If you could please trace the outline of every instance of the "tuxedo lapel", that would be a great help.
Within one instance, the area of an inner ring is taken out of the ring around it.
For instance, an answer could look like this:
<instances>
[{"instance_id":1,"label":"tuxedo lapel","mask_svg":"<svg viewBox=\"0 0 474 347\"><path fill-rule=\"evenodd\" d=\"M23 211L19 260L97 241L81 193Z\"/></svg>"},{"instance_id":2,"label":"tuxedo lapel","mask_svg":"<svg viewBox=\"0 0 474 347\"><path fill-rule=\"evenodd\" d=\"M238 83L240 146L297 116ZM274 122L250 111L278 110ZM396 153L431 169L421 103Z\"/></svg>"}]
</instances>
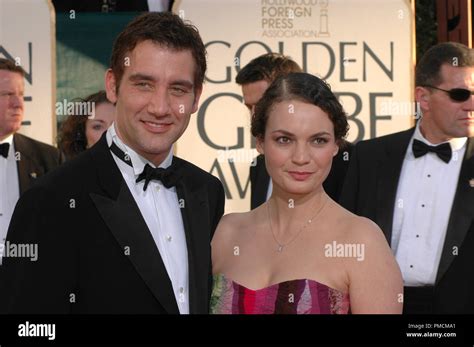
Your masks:
<instances>
[{"instance_id":1,"label":"tuxedo lapel","mask_svg":"<svg viewBox=\"0 0 474 347\"><path fill-rule=\"evenodd\" d=\"M474 214L474 138L469 138L466 146L466 151L460 171L458 182L447 229L445 240L438 270L436 282L438 283L443 276L458 253L469 229L472 225Z\"/></svg>"},{"instance_id":2,"label":"tuxedo lapel","mask_svg":"<svg viewBox=\"0 0 474 347\"><path fill-rule=\"evenodd\" d=\"M21 134L15 134L13 138L15 153L14 153L17 165L18 178L19 182L19 189L20 195L24 193L33 183L35 179L44 173L41 167L38 166L32 157L30 150L25 142Z\"/></svg>"},{"instance_id":3,"label":"tuxedo lapel","mask_svg":"<svg viewBox=\"0 0 474 347\"><path fill-rule=\"evenodd\" d=\"M413 128L399 134L399 136L386 143L385 152L386 155L380 158L377 164L378 176L377 180L376 215L376 222L384 233L389 244L391 243L394 207L395 207L398 184L406 152L415 128Z\"/></svg>"},{"instance_id":4,"label":"tuxedo lapel","mask_svg":"<svg viewBox=\"0 0 474 347\"><path fill-rule=\"evenodd\" d=\"M115 162L107 145L105 133L98 144L91 149L90 153L96 166L100 184L105 194L89 193L101 216L121 247L124 253L132 263L134 267L148 287L162 306L168 313L179 314L178 309L171 282L159 252L144 219Z\"/></svg>"},{"instance_id":5,"label":"tuxedo lapel","mask_svg":"<svg viewBox=\"0 0 474 347\"><path fill-rule=\"evenodd\" d=\"M203 314L209 312L209 308L205 299L208 295L208 280L210 265L210 252L211 226L209 218L209 211L207 188L196 184L189 170L186 169L186 162L174 156L173 160L176 164L176 169L182 177L176 188L185 231L188 254L189 284L189 305L190 313L198 313Z\"/></svg>"}]
</instances>

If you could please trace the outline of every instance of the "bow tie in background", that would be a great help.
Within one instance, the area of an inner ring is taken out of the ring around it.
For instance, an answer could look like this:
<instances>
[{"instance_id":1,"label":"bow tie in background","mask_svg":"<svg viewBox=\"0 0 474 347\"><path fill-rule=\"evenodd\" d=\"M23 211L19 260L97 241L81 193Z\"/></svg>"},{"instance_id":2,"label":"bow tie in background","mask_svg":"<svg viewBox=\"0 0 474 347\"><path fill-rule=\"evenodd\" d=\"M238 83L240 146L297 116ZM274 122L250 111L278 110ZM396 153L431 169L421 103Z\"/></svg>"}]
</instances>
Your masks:
<instances>
[{"instance_id":1,"label":"bow tie in background","mask_svg":"<svg viewBox=\"0 0 474 347\"><path fill-rule=\"evenodd\" d=\"M412 148L415 158L421 157L429 152L436 153L438 157L446 163L450 162L452 155L452 151L451 147L449 143L444 143L440 145L435 146L431 146L421 141L415 139L413 142Z\"/></svg>"},{"instance_id":2,"label":"bow tie in background","mask_svg":"<svg viewBox=\"0 0 474 347\"><path fill-rule=\"evenodd\" d=\"M4 144L0 144L0 156L3 156L5 158L9 157L8 156L9 149L10 145L9 143L2 143Z\"/></svg>"}]
</instances>

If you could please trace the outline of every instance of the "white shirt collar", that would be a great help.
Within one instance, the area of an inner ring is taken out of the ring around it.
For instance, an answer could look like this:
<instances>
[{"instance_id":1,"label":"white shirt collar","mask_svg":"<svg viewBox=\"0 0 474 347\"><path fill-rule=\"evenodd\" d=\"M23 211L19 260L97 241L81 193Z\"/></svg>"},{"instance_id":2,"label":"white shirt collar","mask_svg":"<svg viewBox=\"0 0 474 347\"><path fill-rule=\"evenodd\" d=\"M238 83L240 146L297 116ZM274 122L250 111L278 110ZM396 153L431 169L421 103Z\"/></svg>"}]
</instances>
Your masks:
<instances>
[{"instance_id":1,"label":"white shirt collar","mask_svg":"<svg viewBox=\"0 0 474 347\"><path fill-rule=\"evenodd\" d=\"M1 141L0 140L0 144L9 143L10 146L12 146L13 140L13 134L10 134L8 137Z\"/></svg>"},{"instance_id":2,"label":"white shirt collar","mask_svg":"<svg viewBox=\"0 0 474 347\"><path fill-rule=\"evenodd\" d=\"M9 144L8 157L3 159L8 160L12 160L13 157L14 159L14 149L13 138L14 134L12 134L5 138L4 140L0 141L0 144L8 143ZM2 157L0 156L0 158L4 158Z\"/></svg>"},{"instance_id":3,"label":"white shirt collar","mask_svg":"<svg viewBox=\"0 0 474 347\"><path fill-rule=\"evenodd\" d=\"M107 140L109 147L112 141L126 154L130 157L134 174L138 177L142 173L146 163L153 167L157 167L153 163L149 161L137 153L130 147L125 144L120 138L117 134L115 127L115 123L114 121L107 131ZM163 161L159 166L161 168L166 168L170 166L172 162L173 156L173 146Z\"/></svg>"},{"instance_id":4,"label":"white shirt collar","mask_svg":"<svg viewBox=\"0 0 474 347\"><path fill-rule=\"evenodd\" d=\"M459 138L453 138L450 140L442 143L449 143L453 152L461 150L466 145L467 141L467 137L463 137ZM420 127L421 121L417 123L413 137L413 139L416 139L425 143L431 146L436 146L441 144L434 144L427 140L422 134L420 130Z\"/></svg>"}]
</instances>

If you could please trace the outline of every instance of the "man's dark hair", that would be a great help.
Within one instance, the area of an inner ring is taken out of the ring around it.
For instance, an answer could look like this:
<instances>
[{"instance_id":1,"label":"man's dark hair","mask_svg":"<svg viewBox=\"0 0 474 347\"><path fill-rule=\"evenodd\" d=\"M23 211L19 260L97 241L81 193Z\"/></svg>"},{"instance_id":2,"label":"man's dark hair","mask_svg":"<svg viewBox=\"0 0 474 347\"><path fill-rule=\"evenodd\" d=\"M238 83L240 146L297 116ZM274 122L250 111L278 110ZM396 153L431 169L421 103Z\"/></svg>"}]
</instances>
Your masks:
<instances>
[{"instance_id":1,"label":"man's dark hair","mask_svg":"<svg viewBox=\"0 0 474 347\"><path fill-rule=\"evenodd\" d=\"M264 137L269 114L273 106L279 102L291 100L297 100L317 106L327 113L329 118L333 124L335 139L338 145L342 145L349 128L346 114L342 106L336 97L332 92L329 85L319 78L307 73L290 73L290 74L280 77L271 84L257 104L252 118L251 127L252 135L260 138Z\"/></svg>"},{"instance_id":2,"label":"man's dark hair","mask_svg":"<svg viewBox=\"0 0 474 347\"><path fill-rule=\"evenodd\" d=\"M4 58L0 58L0 70L5 70L18 73L21 74L22 77L25 77L25 72L23 68L21 66L17 65L12 61Z\"/></svg>"},{"instance_id":3,"label":"man's dark hair","mask_svg":"<svg viewBox=\"0 0 474 347\"><path fill-rule=\"evenodd\" d=\"M460 43L452 42L444 42L431 47L423 56L417 64L415 75L415 82L416 86L430 85L437 86L443 82L440 74L441 66L444 64L449 64L455 67L470 67L474 66L474 58L472 49Z\"/></svg>"},{"instance_id":4,"label":"man's dark hair","mask_svg":"<svg viewBox=\"0 0 474 347\"><path fill-rule=\"evenodd\" d=\"M302 72L302 70L297 63L290 58L277 53L267 53L256 58L251 61L238 72L235 80L237 84L242 85L255 82L262 80L266 80L270 83L279 77L294 72Z\"/></svg>"},{"instance_id":5,"label":"man's dark hair","mask_svg":"<svg viewBox=\"0 0 474 347\"><path fill-rule=\"evenodd\" d=\"M190 50L196 64L196 67L194 79L195 87L201 87L203 82L207 66L206 59L206 50L198 31L196 27L189 23L185 23L179 16L168 12L148 12L137 17L131 22L126 27L119 35L114 42L110 63L110 67L115 77L118 89L124 72L125 58L139 43L149 40L154 43L176 51Z\"/></svg>"}]
</instances>

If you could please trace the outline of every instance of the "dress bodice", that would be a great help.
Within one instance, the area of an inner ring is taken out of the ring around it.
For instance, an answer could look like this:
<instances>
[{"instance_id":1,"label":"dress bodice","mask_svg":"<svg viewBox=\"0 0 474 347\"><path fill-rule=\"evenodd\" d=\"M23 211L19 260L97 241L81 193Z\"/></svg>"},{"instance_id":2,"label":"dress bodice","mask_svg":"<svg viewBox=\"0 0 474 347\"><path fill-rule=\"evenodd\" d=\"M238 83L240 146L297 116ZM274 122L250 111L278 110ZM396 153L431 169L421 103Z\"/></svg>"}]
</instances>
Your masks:
<instances>
[{"instance_id":1,"label":"dress bodice","mask_svg":"<svg viewBox=\"0 0 474 347\"><path fill-rule=\"evenodd\" d=\"M345 314L349 313L349 294L329 287L316 281L308 279L298 279L275 284L261 289L253 290L245 287L227 278L222 274L214 275L214 283L211 301L211 314Z\"/></svg>"}]
</instances>

